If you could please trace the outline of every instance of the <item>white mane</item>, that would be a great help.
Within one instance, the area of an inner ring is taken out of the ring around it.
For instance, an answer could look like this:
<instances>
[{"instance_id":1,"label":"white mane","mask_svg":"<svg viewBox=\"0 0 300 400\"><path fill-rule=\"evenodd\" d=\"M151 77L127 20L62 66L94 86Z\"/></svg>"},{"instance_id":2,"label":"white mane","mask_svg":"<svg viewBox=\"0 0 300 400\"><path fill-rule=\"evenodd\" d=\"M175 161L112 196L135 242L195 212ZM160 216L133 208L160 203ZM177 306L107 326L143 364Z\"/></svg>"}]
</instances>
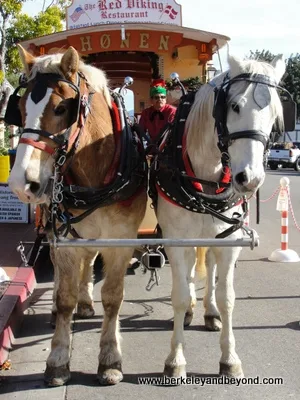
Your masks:
<instances>
[{"instance_id":1,"label":"white mane","mask_svg":"<svg viewBox=\"0 0 300 400\"><path fill-rule=\"evenodd\" d=\"M97 68L86 64L80 60L79 65L79 71L83 73L87 80L90 86L97 92L103 93L103 94L108 105L111 107L111 98L109 93L108 84L108 80L106 76L105 72ZM61 53L55 54L47 55L36 58L29 78L34 78L38 72L43 73L55 73L59 74L63 76L60 68L60 64L63 54Z\"/></svg>"},{"instance_id":2,"label":"white mane","mask_svg":"<svg viewBox=\"0 0 300 400\"><path fill-rule=\"evenodd\" d=\"M207 147L208 141L211 143L210 133L214 135L214 127L215 121L212 115L214 103L214 88L220 86L227 73L232 78L242 73L259 74L268 76L277 82L275 69L272 65L254 60L238 61L235 59L229 58L230 70L217 76L209 83L202 86L196 95L194 103L188 117L187 122L188 135L187 136L187 149L190 155L196 155L197 151L212 151L211 157L218 158L220 154L217 144L217 136L215 133L215 143L216 145L214 149ZM282 106L278 95L275 88L268 87L271 97L271 113L278 116L279 126L283 126ZM231 92L234 91L233 97L239 94L245 92L245 84L242 82L232 86Z\"/></svg>"}]
</instances>

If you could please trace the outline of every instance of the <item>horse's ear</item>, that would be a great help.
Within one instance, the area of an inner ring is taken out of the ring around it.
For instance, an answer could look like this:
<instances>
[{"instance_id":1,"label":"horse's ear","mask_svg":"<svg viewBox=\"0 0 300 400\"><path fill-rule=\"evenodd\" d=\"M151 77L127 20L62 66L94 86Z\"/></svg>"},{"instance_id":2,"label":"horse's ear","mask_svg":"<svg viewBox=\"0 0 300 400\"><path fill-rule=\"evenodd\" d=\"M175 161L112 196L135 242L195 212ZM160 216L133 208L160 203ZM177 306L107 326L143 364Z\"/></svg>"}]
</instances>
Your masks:
<instances>
[{"instance_id":1,"label":"horse's ear","mask_svg":"<svg viewBox=\"0 0 300 400\"><path fill-rule=\"evenodd\" d=\"M228 63L230 67L230 76L233 77L239 74L240 73L241 65L241 60L237 57L230 55L228 55Z\"/></svg>"},{"instance_id":2,"label":"horse's ear","mask_svg":"<svg viewBox=\"0 0 300 400\"><path fill-rule=\"evenodd\" d=\"M35 57L24 49L20 44L17 44L17 45L21 60L25 69L25 70L27 77L30 73L33 65L34 65L35 61Z\"/></svg>"},{"instance_id":3,"label":"horse's ear","mask_svg":"<svg viewBox=\"0 0 300 400\"><path fill-rule=\"evenodd\" d=\"M74 83L76 83L77 79L76 75L78 71L79 65L79 57L78 53L75 49L74 47L70 46L66 52L64 54L61 60L61 67L62 71L67 79L71 80Z\"/></svg>"},{"instance_id":4,"label":"horse's ear","mask_svg":"<svg viewBox=\"0 0 300 400\"><path fill-rule=\"evenodd\" d=\"M271 65L274 67L276 78L277 83L279 83L281 79L285 72L286 66L284 59L282 54L281 54L277 56L272 60Z\"/></svg>"}]
</instances>

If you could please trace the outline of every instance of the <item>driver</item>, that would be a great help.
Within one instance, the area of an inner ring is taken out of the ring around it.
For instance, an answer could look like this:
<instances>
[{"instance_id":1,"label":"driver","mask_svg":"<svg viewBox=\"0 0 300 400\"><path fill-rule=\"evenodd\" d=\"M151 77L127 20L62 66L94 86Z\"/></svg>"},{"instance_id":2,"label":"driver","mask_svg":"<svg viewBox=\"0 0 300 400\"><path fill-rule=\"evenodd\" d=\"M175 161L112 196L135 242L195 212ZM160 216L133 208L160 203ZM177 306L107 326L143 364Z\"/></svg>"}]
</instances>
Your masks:
<instances>
[{"instance_id":1,"label":"driver","mask_svg":"<svg viewBox=\"0 0 300 400\"><path fill-rule=\"evenodd\" d=\"M150 94L151 106L142 111L141 117L139 123L144 132L148 134L152 142L155 141L159 134L166 125L174 120L176 109L174 106L167 104L166 100L167 92L164 79L155 79L152 83L150 89Z\"/></svg>"}]
</instances>

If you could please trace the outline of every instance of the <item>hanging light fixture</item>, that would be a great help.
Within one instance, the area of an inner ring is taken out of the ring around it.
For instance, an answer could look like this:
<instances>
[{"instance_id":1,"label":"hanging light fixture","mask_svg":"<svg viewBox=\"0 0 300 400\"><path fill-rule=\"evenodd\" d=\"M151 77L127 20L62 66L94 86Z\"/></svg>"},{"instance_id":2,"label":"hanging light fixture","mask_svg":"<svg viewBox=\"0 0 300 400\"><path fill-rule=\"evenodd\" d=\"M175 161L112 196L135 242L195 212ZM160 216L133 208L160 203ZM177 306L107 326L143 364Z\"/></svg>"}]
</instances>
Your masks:
<instances>
[{"instance_id":1,"label":"hanging light fixture","mask_svg":"<svg viewBox=\"0 0 300 400\"><path fill-rule=\"evenodd\" d=\"M214 65L212 61L208 61L206 65L206 78L207 82L211 81L214 77L216 74L217 70Z\"/></svg>"}]
</instances>

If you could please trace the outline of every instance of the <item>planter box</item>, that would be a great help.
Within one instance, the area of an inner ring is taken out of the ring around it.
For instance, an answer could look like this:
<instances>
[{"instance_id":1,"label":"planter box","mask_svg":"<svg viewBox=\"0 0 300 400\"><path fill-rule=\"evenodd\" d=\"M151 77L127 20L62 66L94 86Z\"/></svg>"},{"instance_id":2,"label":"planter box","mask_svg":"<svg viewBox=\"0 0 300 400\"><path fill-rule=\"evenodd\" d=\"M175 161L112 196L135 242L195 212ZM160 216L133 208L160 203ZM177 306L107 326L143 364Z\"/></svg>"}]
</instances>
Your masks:
<instances>
[{"instance_id":1,"label":"planter box","mask_svg":"<svg viewBox=\"0 0 300 400\"><path fill-rule=\"evenodd\" d=\"M10 156L8 155L1 155L0 158L0 183L7 183L10 171Z\"/></svg>"}]
</instances>

